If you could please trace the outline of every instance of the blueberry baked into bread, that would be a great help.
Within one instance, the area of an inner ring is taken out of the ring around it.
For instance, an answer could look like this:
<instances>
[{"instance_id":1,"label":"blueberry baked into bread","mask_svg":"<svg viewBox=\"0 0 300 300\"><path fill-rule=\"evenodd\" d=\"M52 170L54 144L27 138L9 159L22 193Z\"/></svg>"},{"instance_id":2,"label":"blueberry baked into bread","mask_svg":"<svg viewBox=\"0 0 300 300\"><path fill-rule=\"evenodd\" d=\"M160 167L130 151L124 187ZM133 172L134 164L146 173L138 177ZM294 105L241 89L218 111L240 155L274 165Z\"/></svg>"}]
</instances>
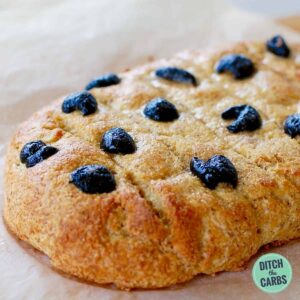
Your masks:
<instances>
[{"instance_id":1,"label":"blueberry baked into bread","mask_svg":"<svg viewBox=\"0 0 300 300\"><path fill-rule=\"evenodd\" d=\"M286 43L281 36L276 36L266 42L243 42L226 49L209 52L187 51L166 60L161 60L118 74L106 74L90 82L83 91L79 91L57 101L35 114L20 126L8 148L5 175L6 194L4 216L7 226L18 237L46 254L54 267L83 279L98 283L114 283L122 289L163 287L189 280L199 273L212 274L222 271L240 270L262 245L285 242L300 236L300 45Z\"/></svg>"}]
</instances>

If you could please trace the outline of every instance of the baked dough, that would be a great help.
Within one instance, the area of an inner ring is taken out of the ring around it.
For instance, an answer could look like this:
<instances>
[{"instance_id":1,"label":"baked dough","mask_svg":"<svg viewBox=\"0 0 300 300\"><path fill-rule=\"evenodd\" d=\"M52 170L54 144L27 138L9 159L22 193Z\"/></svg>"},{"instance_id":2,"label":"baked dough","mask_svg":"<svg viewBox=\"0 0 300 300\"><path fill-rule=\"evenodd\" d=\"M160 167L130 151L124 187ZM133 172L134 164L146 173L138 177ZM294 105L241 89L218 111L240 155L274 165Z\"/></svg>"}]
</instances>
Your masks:
<instances>
[{"instance_id":1,"label":"baked dough","mask_svg":"<svg viewBox=\"0 0 300 300\"><path fill-rule=\"evenodd\" d=\"M19 127L8 147L5 174L5 196L4 219L10 230L18 237L46 254L55 268L88 281L99 283L114 283L121 289L163 287L189 280L200 273L213 274L222 271L240 270L261 246L274 242L285 242L300 236L300 135L292 138L284 132L284 122L287 117L300 111L300 45L290 45L291 53L289 58L279 57L268 51L264 42L243 42L224 49L212 51L186 51L171 58L157 61L119 74L122 82L108 87L94 88L90 91L97 100L99 110L85 117L78 110L67 114L62 112L62 98L36 113ZM190 161L195 156L206 161L214 155L224 155L232 162L238 172L238 183L235 188L222 182L214 189L210 189L190 171ZM75 169L88 164L102 164L114 174L117 189L109 193L89 194L83 192L70 182L70 175ZM226 127L231 123L219 116L230 107L242 104L252 105L262 117L261 129L231 133ZM255 72L250 78L238 80L228 73L217 74L214 67L224 54L241 53L254 62ZM104 133L114 127L120 127L130 134L136 145L136 152L124 155L104 152L99 146ZM142 112L146 104L155 97L163 97L175 105L180 117L172 122L156 122L145 117ZM25 144L38 139L58 149L57 153L30 168L20 162L20 151ZM155 76L155 69L165 66L175 66L188 71L197 78L197 85L169 81Z\"/></svg>"}]
</instances>

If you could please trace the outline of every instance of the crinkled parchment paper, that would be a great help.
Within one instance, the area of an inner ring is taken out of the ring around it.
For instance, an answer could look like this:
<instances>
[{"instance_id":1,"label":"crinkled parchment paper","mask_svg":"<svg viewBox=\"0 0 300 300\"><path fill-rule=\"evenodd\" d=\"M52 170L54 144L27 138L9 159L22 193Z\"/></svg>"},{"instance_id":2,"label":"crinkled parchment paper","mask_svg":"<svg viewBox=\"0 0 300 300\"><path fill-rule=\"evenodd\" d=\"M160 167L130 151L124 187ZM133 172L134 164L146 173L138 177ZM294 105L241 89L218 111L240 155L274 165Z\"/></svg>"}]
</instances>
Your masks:
<instances>
[{"instance_id":1,"label":"crinkled parchment paper","mask_svg":"<svg viewBox=\"0 0 300 300\"><path fill-rule=\"evenodd\" d=\"M182 1L162 0L124 0L120 1L100 0L81 1L77 0L32 0L22 1L0 0L0 162L1 176L0 203L2 208L3 196L3 169L5 149L8 140L19 123L27 118L35 111L57 97L82 88L93 77L107 71L117 71L147 61L151 56L158 57L168 56L186 48L197 48L246 39L265 39L276 33L283 33L289 41L300 41L300 37L297 33L280 26L264 17L240 11L221 1L189 0ZM44 256L19 243L9 235L1 220L0 225L0 300L45 299L152 299L189 299L300 299L300 242L295 241L285 246L270 250L284 255L291 261L294 273L292 284L283 292L276 295L266 295L254 286L251 276L252 260L245 271L234 273L223 273L214 277L200 276L185 284L162 290L125 292L116 290L113 286L98 287L65 277L50 269Z\"/></svg>"}]
</instances>

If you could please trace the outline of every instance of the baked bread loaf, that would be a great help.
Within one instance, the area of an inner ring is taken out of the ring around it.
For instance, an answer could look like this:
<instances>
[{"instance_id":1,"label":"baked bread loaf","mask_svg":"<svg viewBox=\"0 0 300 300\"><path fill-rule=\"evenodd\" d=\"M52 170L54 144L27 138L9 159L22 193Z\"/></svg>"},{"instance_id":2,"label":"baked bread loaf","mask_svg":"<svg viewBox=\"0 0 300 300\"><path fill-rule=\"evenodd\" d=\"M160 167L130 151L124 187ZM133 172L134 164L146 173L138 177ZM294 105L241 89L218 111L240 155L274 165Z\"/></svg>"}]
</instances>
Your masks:
<instances>
[{"instance_id":1,"label":"baked bread loaf","mask_svg":"<svg viewBox=\"0 0 300 300\"><path fill-rule=\"evenodd\" d=\"M92 81L83 92L78 92L58 100L35 114L20 126L8 147L5 174L5 196L4 219L10 230L18 237L46 254L55 268L83 279L98 283L114 283L121 289L163 287L189 280L200 273L213 274L222 271L240 270L261 246L271 243L284 242L300 236L300 45L287 45L281 36L277 36L265 42L242 42L225 49L207 52L189 51L181 53L170 59L156 61L119 74L107 74Z\"/></svg>"}]
</instances>

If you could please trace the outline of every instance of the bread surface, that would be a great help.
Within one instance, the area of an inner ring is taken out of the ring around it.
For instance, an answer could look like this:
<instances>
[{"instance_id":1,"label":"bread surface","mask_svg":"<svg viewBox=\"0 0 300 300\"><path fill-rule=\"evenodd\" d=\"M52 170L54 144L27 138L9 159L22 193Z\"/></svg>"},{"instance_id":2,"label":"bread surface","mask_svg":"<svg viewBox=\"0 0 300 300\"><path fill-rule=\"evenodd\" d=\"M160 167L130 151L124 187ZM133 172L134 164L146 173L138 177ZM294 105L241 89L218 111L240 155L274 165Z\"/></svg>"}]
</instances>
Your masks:
<instances>
[{"instance_id":1,"label":"bread surface","mask_svg":"<svg viewBox=\"0 0 300 300\"><path fill-rule=\"evenodd\" d=\"M199 273L212 274L217 272L240 270L262 245L277 241L283 242L300 237L300 136L293 138L284 133L283 126L286 117L300 111L300 45L291 44L291 58L281 58L267 51L264 42L243 42L224 49L206 52L196 51L185 51L169 59L163 59L119 74L122 83L104 88L95 88L90 91L98 101L98 110L93 114L83 117L79 110L69 114L61 112L62 98L33 115L29 120L20 125L8 148L5 171L5 196L4 219L10 230L18 237L46 254L55 268L83 279L98 283L115 283L120 289L164 287L189 280ZM205 160L217 154L224 155L234 164L238 173L238 184L236 188L224 183L219 184L216 189L210 190L189 170L190 159L195 156ZM98 164L106 166L115 176L117 187L112 193L86 194L70 183L70 175L75 169L87 164ZM226 127L230 122L219 117L226 108L241 104L248 104L256 108L262 117L263 123L261 128L252 132L230 133ZM256 70L252 77L242 80L236 80L229 74L218 74L214 71L215 65L223 55L232 53L244 54L252 60ZM105 153L99 146L103 134L112 127L122 127L134 138L137 149L135 153L123 155ZM20 151L26 142L40 140L59 149L56 154L28 169L19 160ZM156 122L146 118L142 113L143 107L155 97L164 97L177 107L180 117L172 122ZM191 72L198 80L197 86L167 81L154 76L154 70L164 66L175 66Z\"/></svg>"}]
</instances>

